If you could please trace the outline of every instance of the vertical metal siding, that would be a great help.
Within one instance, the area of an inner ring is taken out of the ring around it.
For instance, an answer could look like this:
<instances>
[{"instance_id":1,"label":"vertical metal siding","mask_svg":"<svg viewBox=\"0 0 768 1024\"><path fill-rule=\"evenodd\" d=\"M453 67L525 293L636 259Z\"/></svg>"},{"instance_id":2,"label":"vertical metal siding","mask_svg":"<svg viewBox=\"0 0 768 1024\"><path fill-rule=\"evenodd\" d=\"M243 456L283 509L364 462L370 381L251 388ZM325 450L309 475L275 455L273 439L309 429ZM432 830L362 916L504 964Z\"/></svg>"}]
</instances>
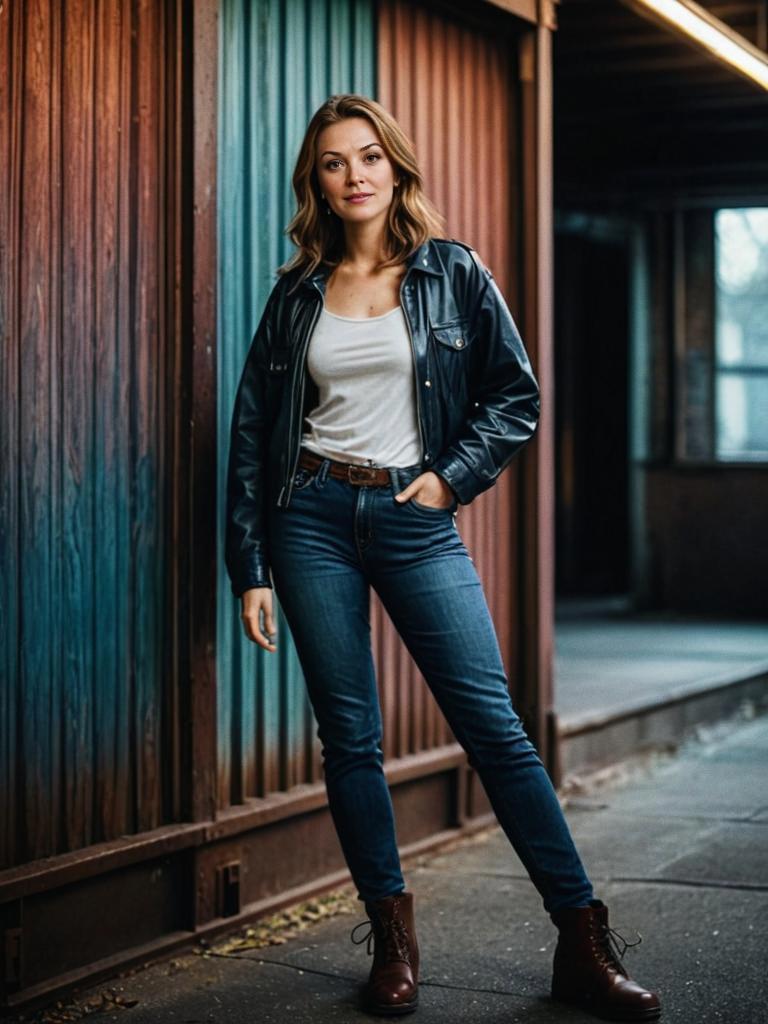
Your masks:
<instances>
[{"instance_id":1,"label":"vertical metal siding","mask_svg":"<svg viewBox=\"0 0 768 1024\"><path fill-rule=\"evenodd\" d=\"M356 91L372 96L375 85L374 9L368 0L222 0L220 11L219 140L219 454L219 580L217 634L219 798L222 807L320 779L320 753L299 663L277 601L278 653L269 655L245 638L239 617L240 603L232 597L223 562L224 492L230 421L236 388L249 344L275 276L274 269L288 258L293 246L283 233L295 207L290 177L305 126L316 107L331 93Z\"/></svg>"},{"instance_id":2,"label":"vertical metal siding","mask_svg":"<svg viewBox=\"0 0 768 1024\"><path fill-rule=\"evenodd\" d=\"M166 446L166 273L162 219L166 165L164 140L165 32L168 6L119 0L112 2L31 0L24 4L6 3L0 11L0 160L6 184L0 202L0 479L0 723L0 868L158 826L168 820L163 798L171 768L165 745L164 694L166 639L164 454Z\"/></svg>"},{"instance_id":3,"label":"vertical metal siding","mask_svg":"<svg viewBox=\"0 0 768 1024\"><path fill-rule=\"evenodd\" d=\"M515 259L520 229L517 217L518 175L516 157L519 119L516 83L516 49L512 35L512 18L499 23L501 31L451 20L436 9L399 0L382 0L378 6L378 100L394 114L414 141L428 193L446 218L446 235L472 244L493 272L515 316L518 298ZM460 507L457 523L483 581L507 668L514 682L517 667L519 600L517 535L518 471L514 462L491 490L478 497L469 507ZM378 671L383 688L387 757L425 750L445 742L450 735L416 667L403 655L402 644L377 599L373 608Z\"/></svg>"}]
</instances>

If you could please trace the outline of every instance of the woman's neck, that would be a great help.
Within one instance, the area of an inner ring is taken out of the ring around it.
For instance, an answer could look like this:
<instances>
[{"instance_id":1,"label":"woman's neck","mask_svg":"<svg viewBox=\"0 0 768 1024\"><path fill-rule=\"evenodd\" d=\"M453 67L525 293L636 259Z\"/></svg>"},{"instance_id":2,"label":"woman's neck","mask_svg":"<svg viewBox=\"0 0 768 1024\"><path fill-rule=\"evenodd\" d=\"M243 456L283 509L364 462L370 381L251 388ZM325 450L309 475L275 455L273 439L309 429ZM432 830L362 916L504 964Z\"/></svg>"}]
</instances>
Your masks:
<instances>
[{"instance_id":1,"label":"woman's neck","mask_svg":"<svg viewBox=\"0 0 768 1024\"><path fill-rule=\"evenodd\" d=\"M387 256L386 234L379 226L373 223L367 223L356 225L345 225L345 238L344 255L342 259L342 266L354 273L362 275L373 273L375 269Z\"/></svg>"}]
</instances>

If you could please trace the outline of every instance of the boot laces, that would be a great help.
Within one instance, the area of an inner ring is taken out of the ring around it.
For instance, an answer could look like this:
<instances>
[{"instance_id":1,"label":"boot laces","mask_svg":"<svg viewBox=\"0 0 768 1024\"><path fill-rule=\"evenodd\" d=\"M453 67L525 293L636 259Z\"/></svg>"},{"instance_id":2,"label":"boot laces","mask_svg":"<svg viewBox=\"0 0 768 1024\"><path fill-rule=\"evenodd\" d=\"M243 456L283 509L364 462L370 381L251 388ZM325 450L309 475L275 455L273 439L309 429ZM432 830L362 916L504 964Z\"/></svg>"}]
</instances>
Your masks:
<instances>
[{"instance_id":1,"label":"boot laces","mask_svg":"<svg viewBox=\"0 0 768 1024\"><path fill-rule=\"evenodd\" d=\"M356 944L366 943L366 949L368 956L373 954L375 940L378 934L383 942L387 960L402 960L410 965L410 954L407 928L402 920L394 915L390 918L385 920L376 922L369 918L355 926L352 930L350 937L352 942ZM370 926L369 930L360 938L355 938L355 932L366 925Z\"/></svg>"},{"instance_id":2,"label":"boot laces","mask_svg":"<svg viewBox=\"0 0 768 1024\"><path fill-rule=\"evenodd\" d=\"M596 927L593 932L599 960L606 966L617 970L623 974L628 974L622 962L627 949L640 944L642 937L639 932L636 932L637 940L633 942L627 941L619 932L605 924L595 922ZM618 942L623 943L620 949Z\"/></svg>"}]
</instances>

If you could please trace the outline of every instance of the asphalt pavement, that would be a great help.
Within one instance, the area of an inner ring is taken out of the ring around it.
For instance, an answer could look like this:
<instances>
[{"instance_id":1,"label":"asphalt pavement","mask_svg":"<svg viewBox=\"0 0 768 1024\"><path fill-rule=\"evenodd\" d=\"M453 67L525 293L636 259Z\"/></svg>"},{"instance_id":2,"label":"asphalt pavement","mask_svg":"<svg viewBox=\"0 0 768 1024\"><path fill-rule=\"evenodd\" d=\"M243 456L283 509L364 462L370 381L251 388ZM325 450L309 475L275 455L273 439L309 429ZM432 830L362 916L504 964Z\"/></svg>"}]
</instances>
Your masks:
<instances>
[{"instance_id":1,"label":"asphalt pavement","mask_svg":"<svg viewBox=\"0 0 768 1024\"><path fill-rule=\"evenodd\" d=\"M643 938L623 959L633 977L661 995L663 1021L685 1024L762 1024L767 1021L766 954L768 947L768 716L718 727L684 745L677 755L613 773L612 781L588 784L565 799L566 813L597 894L609 905L610 924L631 942ZM53 1023L89 1017L105 1024L296 1024L373 1020L357 1008L358 991L370 968L364 946L350 942L351 928L366 917L350 886L187 953L166 959L105 982L25 1019ZM422 963L419 1011L407 1019L428 1024L587 1022L595 1018L549 1001L550 966L557 934L522 866L501 831L496 827L405 865L407 885L414 892Z\"/></svg>"}]
</instances>

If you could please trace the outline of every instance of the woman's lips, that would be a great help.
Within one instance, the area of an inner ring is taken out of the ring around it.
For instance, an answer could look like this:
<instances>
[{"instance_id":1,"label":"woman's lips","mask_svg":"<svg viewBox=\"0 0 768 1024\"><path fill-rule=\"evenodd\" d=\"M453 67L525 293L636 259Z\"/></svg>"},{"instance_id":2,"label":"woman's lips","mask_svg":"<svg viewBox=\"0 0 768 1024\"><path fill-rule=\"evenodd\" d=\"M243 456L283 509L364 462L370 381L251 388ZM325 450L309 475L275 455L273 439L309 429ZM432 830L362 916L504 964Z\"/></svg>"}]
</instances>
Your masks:
<instances>
[{"instance_id":1,"label":"woman's lips","mask_svg":"<svg viewBox=\"0 0 768 1024\"><path fill-rule=\"evenodd\" d=\"M371 197L371 194L365 194L365 195L349 197L345 201L356 204L365 202L369 198Z\"/></svg>"}]
</instances>

